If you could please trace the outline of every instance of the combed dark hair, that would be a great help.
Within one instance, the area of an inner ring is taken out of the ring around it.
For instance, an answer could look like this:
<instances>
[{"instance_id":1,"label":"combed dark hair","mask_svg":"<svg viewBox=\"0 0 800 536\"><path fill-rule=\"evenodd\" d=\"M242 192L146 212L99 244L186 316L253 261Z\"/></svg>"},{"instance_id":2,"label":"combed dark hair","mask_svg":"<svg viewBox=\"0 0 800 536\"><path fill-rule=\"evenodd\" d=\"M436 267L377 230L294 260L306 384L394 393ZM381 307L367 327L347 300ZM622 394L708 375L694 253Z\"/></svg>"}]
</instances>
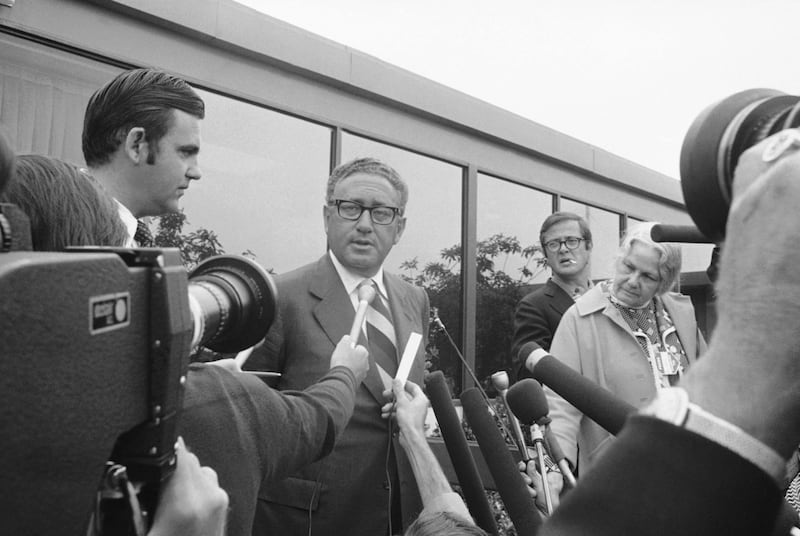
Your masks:
<instances>
[{"instance_id":1,"label":"combed dark hair","mask_svg":"<svg viewBox=\"0 0 800 536\"><path fill-rule=\"evenodd\" d=\"M93 178L73 165L54 158L36 155L21 155L16 158L15 173L0 196L0 200L17 205L29 217L33 249L40 251L59 251L68 246L124 246L128 233L119 215L116 202Z\"/></svg>"},{"instance_id":2,"label":"combed dark hair","mask_svg":"<svg viewBox=\"0 0 800 536\"><path fill-rule=\"evenodd\" d=\"M544 236L547 231L555 225L564 221L577 221L582 237L586 242L587 249L590 249L593 244L591 231L588 224L584 218L572 212L560 211L552 214L545 219L541 226L539 236L540 245L544 250Z\"/></svg>"},{"instance_id":3,"label":"combed dark hair","mask_svg":"<svg viewBox=\"0 0 800 536\"><path fill-rule=\"evenodd\" d=\"M400 208L402 213L408 201L408 186L396 171L390 166L381 161L374 158L358 158L342 164L335 168L329 178L327 184L326 202L329 204L333 202L333 193L336 185L344 179L358 173L362 173L379 176L388 180L393 187L401 196Z\"/></svg>"},{"instance_id":4,"label":"combed dark hair","mask_svg":"<svg viewBox=\"0 0 800 536\"><path fill-rule=\"evenodd\" d=\"M155 154L160 141L172 125L173 117L172 110L180 110L200 119L204 118L205 111L202 99L186 81L162 71L148 68L123 72L94 93L90 99L85 112L82 140L83 153L87 166L93 167L108 163L131 129L137 127L144 128L146 141L150 144L150 153Z\"/></svg>"},{"instance_id":5,"label":"combed dark hair","mask_svg":"<svg viewBox=\"0 0 800 536\"><path fill-rule=\"evenodd\" d=\"M476 525L460 517L444 511L424 513L417 518L407 529L403 536L489 536L486 532Z\"/></svg>"}]
</instances>

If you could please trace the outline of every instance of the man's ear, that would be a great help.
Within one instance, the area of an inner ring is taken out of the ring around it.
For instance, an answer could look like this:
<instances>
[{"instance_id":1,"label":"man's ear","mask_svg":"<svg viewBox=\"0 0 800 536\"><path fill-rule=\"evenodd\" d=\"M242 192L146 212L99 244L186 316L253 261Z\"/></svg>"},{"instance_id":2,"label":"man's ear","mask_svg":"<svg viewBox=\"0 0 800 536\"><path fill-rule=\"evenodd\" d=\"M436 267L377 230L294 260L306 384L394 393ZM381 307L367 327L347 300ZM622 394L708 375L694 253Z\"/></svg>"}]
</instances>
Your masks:
<instances>
[{"instance_id":1,"label":"man's ear","mask_svg":"<svg viewBox=\"0 0 800 536\"><path fill-rule=\"evenodd\" d=\"M146 137L145 129L141 127L134 127L128 131L125 139L123 148L126 155L133 163L137 165L146 161L149 151L149 146Z\"/></svg>"}]
</instances>

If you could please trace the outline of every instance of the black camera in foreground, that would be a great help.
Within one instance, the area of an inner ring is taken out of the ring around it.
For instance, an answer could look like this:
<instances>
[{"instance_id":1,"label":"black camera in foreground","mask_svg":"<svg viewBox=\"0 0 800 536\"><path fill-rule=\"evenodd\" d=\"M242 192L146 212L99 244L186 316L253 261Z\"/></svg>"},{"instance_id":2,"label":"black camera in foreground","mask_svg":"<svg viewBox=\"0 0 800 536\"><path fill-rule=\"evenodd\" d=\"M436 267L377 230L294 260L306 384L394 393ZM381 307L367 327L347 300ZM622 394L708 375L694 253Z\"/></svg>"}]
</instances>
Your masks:
<instances>
[{"instance_id":1,"label":"black camera in foreground","mask_svg":"<svg viewBox=\"0 0 800 536\"><path fill-rule=\"evenodd\" d=\"M783 130L800 126L800 97L786 94L772 89L750 89L732 95L706 108L695 120L685 136L680 157L680 171L683 194L690 215L701 232L715 243L724 241L726 223L732 196L732 181L739 158L745 150L773 134Z\"/></svg>"},{"instance_id":2,"label":"black camera in foreground","mask_svg":"<svg viewBox=\"0 0 800 536\"><path fill-rule=\"evenodd\" d=\"M133 482L143 508L153 514L161 483L174 471L174 450L188 364L194 348L200 346L223 352L235 352L253 345L265 335L275 315L277 295L273 280L258 264L244 257L220 256L200 264L188 278L177 249L77 248L60 254L19 250L30 243L25 218L12 204L0 206L0 431L0 477L4 490L1 525L7 534L85 534L90 518L106 515L95 508L105 500L126 502L126 481Z\"/></svg>"}]
</instances>

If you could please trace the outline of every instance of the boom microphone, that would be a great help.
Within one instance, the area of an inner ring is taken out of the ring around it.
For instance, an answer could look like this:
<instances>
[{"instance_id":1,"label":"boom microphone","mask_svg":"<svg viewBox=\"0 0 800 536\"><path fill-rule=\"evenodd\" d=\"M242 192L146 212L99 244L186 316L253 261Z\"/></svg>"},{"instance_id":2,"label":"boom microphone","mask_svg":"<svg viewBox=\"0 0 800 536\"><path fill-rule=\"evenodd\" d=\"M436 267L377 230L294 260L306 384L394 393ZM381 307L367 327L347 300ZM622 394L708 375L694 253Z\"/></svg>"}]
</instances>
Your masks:
<instances>
[{"instance_id":1,"label":"boom microphone","mask_svg":"<svg viewBox=\"0 0 800 536\"><path fill-rule=\"evenodd\" d=\"M483 486L475 461L472 456L458 415L455 410L443 373L439 370L427 375L425 382L426 391L436 418L456 475L461 486L467 507L478 525L488 533L498 535L498 529Z\"/></svg>"},{"instance_id":2,"label":"boom microphone","mask_svg":"<svg viewBox=\"0 0 800 536\"><path fill-rule=\"evenodd\" d=\"M464 391L460 396L465 416L477 438L480 449L493 477L504 504L519 536L536 535L542 522L531 496L518 468L498 428L490 414L488 407L477 388L471 388Z\"/></svg>"},{"instance_id":3,"label":"boom microphone","mask_svg":"<svg viewBox=\"0 0 800 536\"><path fill-rule=\"evenodd\" d=\"M651 239L656 242L696 243L705 244L715 243L703 234L698 228L692 225L678 225L656 224L651 227Z\"/></svg>"},{"instance_id":4,"label":"boom microphone","mask_svg":"<svg viewBox=\"0 0 800 536\"><path fill-rule=\"evenodd\" d=\"M563 363L543 349L536 342L528 342L519 350L519 357L532 372L534 377L546 385L600 426L613 435L617 435L629 415L636 412L636 408L621 400L610 392Z\"/></svg>"}]
</instances>

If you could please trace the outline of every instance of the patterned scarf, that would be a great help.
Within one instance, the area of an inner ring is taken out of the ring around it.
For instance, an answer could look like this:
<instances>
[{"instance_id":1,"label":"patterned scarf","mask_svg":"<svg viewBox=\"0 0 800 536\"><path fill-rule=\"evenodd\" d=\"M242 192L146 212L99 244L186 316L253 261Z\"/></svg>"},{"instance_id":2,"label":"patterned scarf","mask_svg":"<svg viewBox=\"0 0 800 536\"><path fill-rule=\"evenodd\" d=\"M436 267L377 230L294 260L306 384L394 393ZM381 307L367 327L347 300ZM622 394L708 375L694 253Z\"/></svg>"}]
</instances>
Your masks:
<instances>
[{"instance_id":1,"label":"patterned scarf","mask_svg":"<svg viewBox=\"0 0 800 536\"><path fill-rule=\"evenodd\" d=\"M632 308L622 303L610 294L611 282L605 282L604 289L607 294L610 302L617 308L631 329L645 356L651 364L657 388L667 387L676 383L689 363L673 322L660 297L656 296L646 305L640 308Z\"/></svg>"}]
</instances>

